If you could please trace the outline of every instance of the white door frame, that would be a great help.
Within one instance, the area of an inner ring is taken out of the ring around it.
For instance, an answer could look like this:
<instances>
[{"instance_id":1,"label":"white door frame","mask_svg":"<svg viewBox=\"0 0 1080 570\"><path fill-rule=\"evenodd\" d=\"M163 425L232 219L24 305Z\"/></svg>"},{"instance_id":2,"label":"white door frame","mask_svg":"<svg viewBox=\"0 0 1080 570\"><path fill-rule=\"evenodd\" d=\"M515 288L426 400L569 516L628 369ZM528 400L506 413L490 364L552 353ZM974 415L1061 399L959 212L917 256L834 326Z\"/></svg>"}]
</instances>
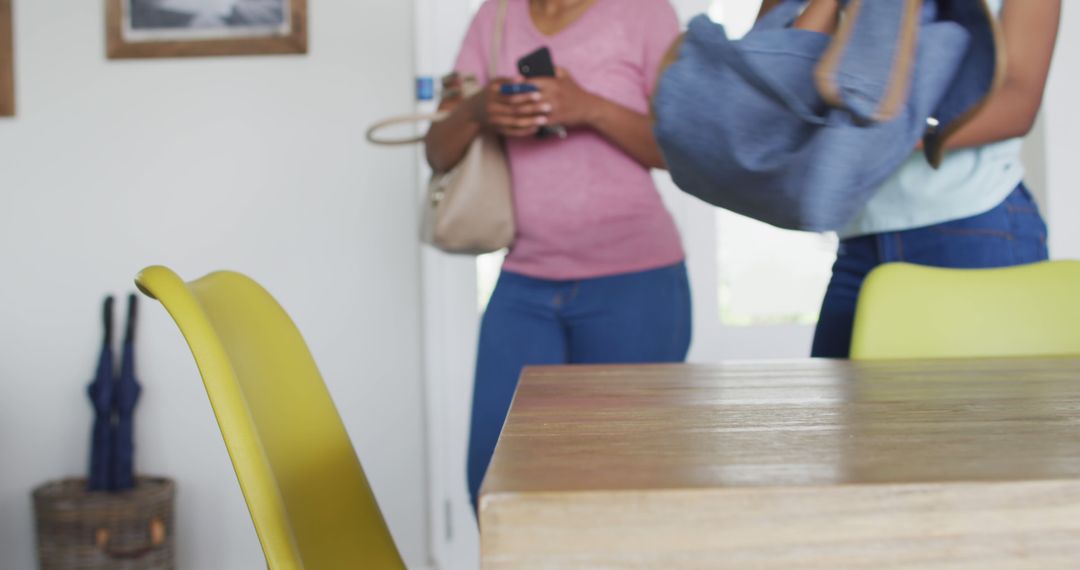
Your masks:
<instances>
[{"instance_id":1,"label":"white door frame","mask_svg":"<svg viewBox=\"0 0 1080 570\"><path fill-rule=\"evenodd\" d=\"M1080 224L1075 223L1080 210L1080 193L1077 189L1076 157L1080 149L1080 115L1076 110L1076 102L1080 94L1080 77L1075 72L1075 64L1080 63L1080 37L1074 33L1064 33L1080 26L1080 12L1073 3L1064 3L1057 46L1044 100L1043 116L1045 132L1039 134L1044 137L1042 146L1045 150L1045 209L1050 235L1050 253L1055 258L1080 259Z\"/></svg>"},{"instance_id":2,"label":"white door frame","mask_svg":"<svg viewBox=\"0 0 1080 570\"><path fill-rule=\"evenodd\" d=\"M423 245L421 255L423 335L425 362L424 382L427 414L429 545L433 566L441 569L479 568L478 531L467 493L465 462L472 380L478 329L476 260L469 256L450 256ZM473 0L415 0L416 76L439 77L452 69L457 48L471 19ZM418 168L422 189L430 172L420 152ZM435 102L419 102L418 111L432 111Z\"/></svg>"}]
</instances>

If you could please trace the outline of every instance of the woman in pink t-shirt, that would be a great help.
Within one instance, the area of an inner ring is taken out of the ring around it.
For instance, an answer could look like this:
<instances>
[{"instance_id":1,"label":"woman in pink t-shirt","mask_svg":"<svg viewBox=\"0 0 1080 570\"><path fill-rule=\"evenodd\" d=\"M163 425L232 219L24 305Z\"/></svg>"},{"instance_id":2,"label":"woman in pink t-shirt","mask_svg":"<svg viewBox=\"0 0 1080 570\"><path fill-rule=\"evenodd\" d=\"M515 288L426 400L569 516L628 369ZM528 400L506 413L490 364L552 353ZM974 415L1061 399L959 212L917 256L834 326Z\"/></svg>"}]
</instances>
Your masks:
<instances>
[{"instance_id":1,"label":"woman in pink t-shirt","mask_svg":"<svg viewBox=\"0 0 1080 570\"><path fill-rule=\"evenodd\" d=\"M458 73L476 76L486 89L468 100L444 100L442 109L453 109L450 118L433 126L426 139L428 160L435 171L446 171L461 159L473 138L485 130L502 134L511 167L518 234L482 322L474 393L468 467L469 485L474 504L523 366L547 364L675 362L684 360L689 346L691 323L690 293L679 234L655 187L649 170L665 166L646 112L660 60L679 32L677 16L667 0L508 0L503 44L498 59L498 77L488 77L487 70L500 0L488 0L479 10L467 34L455 67ZM539 88L537 93L501 96L501 84L526 82L516 74L516 60L546 45L558 69L556 78L527 80ZM565 126L568 137L536 137L542 126Z\"/></svg>"}]
</instances>

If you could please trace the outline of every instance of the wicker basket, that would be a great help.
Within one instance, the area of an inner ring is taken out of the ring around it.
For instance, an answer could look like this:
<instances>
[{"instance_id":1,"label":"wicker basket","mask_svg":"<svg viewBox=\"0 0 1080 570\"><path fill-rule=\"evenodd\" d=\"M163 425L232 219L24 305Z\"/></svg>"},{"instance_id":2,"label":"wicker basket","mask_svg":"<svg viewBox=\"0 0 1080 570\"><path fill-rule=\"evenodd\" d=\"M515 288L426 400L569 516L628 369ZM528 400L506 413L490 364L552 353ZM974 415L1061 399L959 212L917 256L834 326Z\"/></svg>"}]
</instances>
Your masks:
<instances>
[{"instance_id":1,"label":"wicker basket","mask_svg":"<svg viewBox=\"0 0 1080 570\"><path fill-rule=\"evenodd\" d=\"M87 492L85 479L71 479L46 483L33 491L40 566L42 570L84 569L89 570L170 570L174 568L173 516L174 483L167 478L140 477L134 490L117 493Z\"/></svg>"}]
</instances>

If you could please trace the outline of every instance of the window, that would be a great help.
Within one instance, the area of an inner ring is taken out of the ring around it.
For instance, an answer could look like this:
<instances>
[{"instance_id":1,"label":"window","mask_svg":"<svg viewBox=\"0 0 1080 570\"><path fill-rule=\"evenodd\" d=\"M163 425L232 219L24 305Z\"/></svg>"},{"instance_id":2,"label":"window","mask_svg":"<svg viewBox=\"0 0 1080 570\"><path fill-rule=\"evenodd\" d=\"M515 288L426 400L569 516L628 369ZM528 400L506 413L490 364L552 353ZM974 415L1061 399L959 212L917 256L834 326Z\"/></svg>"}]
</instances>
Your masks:
<instances>
[{"instance_id":1,"label":"window","mask_svg":"<svg viewBox=\"0 0 1080 570\"><path fill-rule=\"evenodd\" d=\"M819 234L782 230L724 210L718 210L716 217L717 260L720 318L724 325L735 326L780 324L816 324L821 301L831 275L831 266L835 259L837 240L835 234Z\"/></svg>"},{"instance_id":2,"label":"window","mask_svg":"<svg viewBox=\"0 0 1080 570\"><path fill-rule=\"evenodd\" d=\"M481 314L485 309L497 282L502 263L506 253L505 251L497 252L478 256L477 261L477 293L478 307Z\"/></svg>"},{"instance_id":3,"label":"window","mask_svg":"<svg viewBox=\"0 0 1080 570\"><path fill-rule=\"evenodd\" d=\"M831 275L830 268L835 259L837 240L834 234L816 234L781 230L730 212L718 210L716 217L717 261L720 319L724 325L736 326L776 324L812 324L816 322L821 300ZM740 37L751 29L761 3L742 0L711 0L707 12L713 21L724 24L729 37Z\"/></svg>"}]
</instances>

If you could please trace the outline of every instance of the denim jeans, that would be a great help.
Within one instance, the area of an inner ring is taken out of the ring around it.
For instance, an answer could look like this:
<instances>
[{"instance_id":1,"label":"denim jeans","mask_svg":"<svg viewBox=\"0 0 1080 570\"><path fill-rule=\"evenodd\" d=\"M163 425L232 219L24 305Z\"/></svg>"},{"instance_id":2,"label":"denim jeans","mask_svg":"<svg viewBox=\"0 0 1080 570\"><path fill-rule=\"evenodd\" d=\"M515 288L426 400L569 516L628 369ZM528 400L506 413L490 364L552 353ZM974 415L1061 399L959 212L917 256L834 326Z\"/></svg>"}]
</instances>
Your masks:
<instances>
[{"instance_id":1,"label":"denim jeans","mask_svg":"<svg viewBox=\"0 0 1080 570\"><path fill-rule=\"evenodd\" d=\"M474 390L468 456L468 485L475 509L482 480L487 469L523 368L532 365L641 363L680 362L685 359L691 339L691 299L686 267L681 263L659 269L615 276L571 281L553 281L533 278L503 271L482 320Z\"/></svg>"},{"instance_id":2,"label":"denim jeans","mask_svg":"<svg viewBox=\"0 0 1080 570\"><path fill-rule=\"evenodd\" d=\"M997 207L980 215L921 228L856 237L841 241L831 280L827 288L813 342L812 355L816 357L848 358L857 297L867 273L879 265L891 262L906 262L930 266L957 268L990 268L1032 263L1048 259L1046 226L1030 194L1022 183Z\"/></svg>"}]
</instances>

